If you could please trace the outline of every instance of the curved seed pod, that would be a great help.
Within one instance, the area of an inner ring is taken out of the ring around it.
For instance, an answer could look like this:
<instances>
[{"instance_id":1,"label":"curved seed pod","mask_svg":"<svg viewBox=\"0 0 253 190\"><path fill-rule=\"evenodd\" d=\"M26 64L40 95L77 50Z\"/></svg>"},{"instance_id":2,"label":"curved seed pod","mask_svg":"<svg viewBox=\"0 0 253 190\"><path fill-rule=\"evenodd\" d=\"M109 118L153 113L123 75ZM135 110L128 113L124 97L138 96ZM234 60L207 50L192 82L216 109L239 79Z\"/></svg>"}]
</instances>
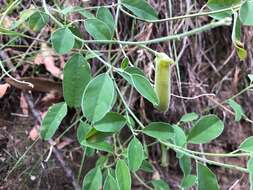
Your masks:
<instances>
[{"instance_id":1,"label":"curved seed pod","mask_svg":"<svg viewBox=\"0 0 253 190\"><path fill-rule=\"evenodd\" d=\"M171 71L171 67L174 63L175 62L164 53L158 53L156 56L155 62L156 66L155 75L155 90L157 95L159 99L159 103L157 107L158 110L165 112L167 111L169 106L170 100L171 86L170 88Z\"/></svg>"}]
</instances>

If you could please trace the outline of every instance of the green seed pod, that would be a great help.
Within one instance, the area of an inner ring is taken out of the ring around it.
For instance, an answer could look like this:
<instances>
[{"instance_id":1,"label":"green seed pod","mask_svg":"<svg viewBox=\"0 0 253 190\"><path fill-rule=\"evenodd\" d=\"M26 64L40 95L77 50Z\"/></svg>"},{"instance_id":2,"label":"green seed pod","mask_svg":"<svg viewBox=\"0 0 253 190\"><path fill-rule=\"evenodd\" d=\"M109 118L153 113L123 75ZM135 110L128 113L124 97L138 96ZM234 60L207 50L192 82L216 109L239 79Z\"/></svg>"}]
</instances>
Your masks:
<instances>
[{"instance_id":1,"label":"green seed pod","mask_svg":"<svg viewBox=\"0 0 253 190\"><path fill-rule=\"evenodd\" d=\"M175 62L164 53L158 53L156 56L155 62L156 66L155 75L155 90L157 95L159 99L159 104L157 105L157 109L163 112L166 112L168 109L170 102L170 94L171 89L170 85L171 73L171 67L174 63Z\"/></svg>"}]
</instances>

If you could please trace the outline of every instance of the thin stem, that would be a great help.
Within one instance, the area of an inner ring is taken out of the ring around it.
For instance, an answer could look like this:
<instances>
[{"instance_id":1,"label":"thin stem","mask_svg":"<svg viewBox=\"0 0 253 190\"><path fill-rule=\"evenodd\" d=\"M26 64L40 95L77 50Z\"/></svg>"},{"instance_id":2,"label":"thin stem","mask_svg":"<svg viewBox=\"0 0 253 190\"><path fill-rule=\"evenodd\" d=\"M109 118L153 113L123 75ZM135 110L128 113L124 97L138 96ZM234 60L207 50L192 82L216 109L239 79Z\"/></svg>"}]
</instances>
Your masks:
<instances>
[{"instance_id":1,"label":"thin stem","mask_svg":"<svg viewBox=\"0 0 253 190\"><path fill-rule=\"evenodd\" d=\"M194 155L188 152L183 150L177 146L168 142L165 142L160 140L160 144L161 143L179 152L196 160L211 164L223 167L237 170L247 173L249 172L248 169L242 167L229 164L222 163L207 159Z\"/></svg>"},{"instance_id":2,"label":"thin stem","mask_svg":"<svg viewBox=\"0 0 253 190\"><path fill-rule=\"evenodd\" d=\"M220 13L232 10L238 10L241 6L241 4L240 4L238 5L237 5L230 7L218 10L205 12L198 12L196 13L183 15L177 16L161 19L155 20L151 20L143 19L134 15L133 15L125 10L121 7L121 9L120 10L127 15L135 19L151 23L156 23L170 21L178 20L183 19L195 17L201 16L205 16L213 14Z\"/></svg>"},{"instance_id":3,"label":"thin stem","mask_svg":"<svg viewBox=\"0 0 253 190\"><path fill-rule=\"evenodd\" d=\"M80 167L78 172L78 176L77 180L79 183L81 175L83 167L86 154L86 147L84 147L83 150L83 154Z\"/></svg>"}]
</instances>

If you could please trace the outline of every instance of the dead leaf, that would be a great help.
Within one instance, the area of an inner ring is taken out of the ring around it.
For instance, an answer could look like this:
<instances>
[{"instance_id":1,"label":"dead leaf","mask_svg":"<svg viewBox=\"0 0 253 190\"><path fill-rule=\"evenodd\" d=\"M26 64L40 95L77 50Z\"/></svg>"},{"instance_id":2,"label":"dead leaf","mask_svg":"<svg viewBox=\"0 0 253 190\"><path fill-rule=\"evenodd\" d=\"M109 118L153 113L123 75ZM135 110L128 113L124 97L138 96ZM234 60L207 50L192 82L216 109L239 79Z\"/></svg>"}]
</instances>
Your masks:
<instances>
[{"instance_id":1,"label":"dead leaf","mask_svg":"<svg viewBox=\"0 0 253 190\"><path fill-rule=\"evenodd\" d=\"M62 72L55 64L54 54L55 54L53 50L49 47L48 47L46 43L42 43L41 45L41 49L42 53L38 54L35 58L34 63L38 65L43 64L44 64L45 67L47 71L48 71L54 76L58 78L63 79Z\"/></svg>"},{"instance_id":2,"label":"dead leaf","mask_svg":"<svg viewBox=\"0 0 253 190\"><path fill-rule=\"evenodd\" d=\"M29 134L29 138L34 141L39 137L39 127L41 127L37 124L30 130Z\"/></svg>"},{"instance_id":3,"label":"dead leaf","mask_svg":"<svg viewBox=\"0 0 253 190\"><path fill-rule=\"evenodd\" d=\"M0 84L0 98L2 98L5 94L7 90L7 89L11 86L7 83L4 84Z\"/></svg>"},{"instance_id":4,"label":"dead leaf","mask_svg":"<svg viewBox=\"0 0 253 190\"><path fill-rule=\"evenodd\" d=\"M24 115L28 115L29 111L28 110L28 104L25 98L23 93L21 91L20 102L20 107L22 111L22 112Z\"/></svg>"},{"instance_id":5,"label":"dead leaf","mask_svg":"<svg viewBox=\"0 0 253 190\"><path fill-rule=\"evenodd\" d=\"M73 142L73 139L72 139L65 137L64 136L62 143L61 141L58 145L57 143L57 148L60 149L62 149Z\"/></svg>"},{"instance_id":6,"label":"dead leaf","mask_svg":"<svg viewBox=\"0 0 253 190\"><path fill-rule=\"evenodd\" d=\"M55 91L59 94L61 95L62 93L62 84L46 78L38 77L23 77L19 79L21 80L33 84L33 88L30 87L30 86L18 83L10 78L6 78L5 81L9 84L19 89L24 90L28 90L42 92L48 92Z\"/></svg>"}]
</instances>

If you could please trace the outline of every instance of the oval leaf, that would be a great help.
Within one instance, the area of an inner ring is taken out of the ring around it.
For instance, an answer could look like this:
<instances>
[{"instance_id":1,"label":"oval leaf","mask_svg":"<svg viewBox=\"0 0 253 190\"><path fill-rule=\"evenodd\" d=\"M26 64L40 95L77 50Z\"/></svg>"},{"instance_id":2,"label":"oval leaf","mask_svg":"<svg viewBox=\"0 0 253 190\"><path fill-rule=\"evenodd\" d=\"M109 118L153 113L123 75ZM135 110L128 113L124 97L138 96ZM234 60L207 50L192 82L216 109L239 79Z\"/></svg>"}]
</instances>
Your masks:
<instances>
[{"instance_id":1,"label":"oval leaf","mask_svg":"<svg viewBox=\"0 0 253 190\"><path fill-rule=\"evenodd\" d=\"M215 175L209 168L202 164L198 163L197 166L197 174L198 190L206 190L207 186L210 189L214 190L218 190L220 189Z\"/></svg>"},{"instance_id":2,"label":"oval leaf","mask_svg":"<svg viewBox=\"0 0 253 190\"><path fill-rule=\"evenodd\" d=\"M68 61L65 65L64 67L63 88L63 92L64 98L69 107L78 107L81 105L81 101L84 90L91 78L91 73L89 64L87 62L84 57L80 54L74 54Z\"/></svg>"},{"instance_id":3,"label":"oval leaf","mask_svg":"<svg viewBox=\"0 0 253 190\"><path fill-rule=\"evenodd\" d=\"M143 129L143 133L149 136L153 137L157 139L166 140L173 138L174 138L174 130L170 124L161 122L155 122L151 123L146 127Z\"/></svg>"},{"instance_id":4,"label":"oval leaf","mask_svg":"<svg viewBox=\"0 0 253 190\"><path fill-rule=\"evenodd\" d=\"M222 121L215 115L206 115L208 116L204 116L198 120L194 127L193 127L189 133L187 140L189 142L195 144L199 144L206 143L218 137L222 132L224 128L224 125Z\"/></svg>"},{"instance_id":5,"label":"oval leaf","mask_svg":"<svg viewBox=\"0 0 253 190\"><path fill-rule=\"evenodd\" d=\"M249 137L246 139L240 144L239 149L244 151L247 152L253 152L253 136L252 136L250 137Z\"/></svg>"},{"instance_id":6,"label":"oval leaf","mask_svg":"<svg viewBox=\"0 0 253 190\"><path fill-rule=\"evenodd\" d=\"M51 36L51 38L52 44L57 53L62 54L69 52L74 46L75 42L75 38L71 31L69 29L64 27L65 28L60 28L55 31Z\"/></svg>"},{"instance_id":7,"label":"oval leaf","mask_svg":"<svg viewBox=\"0 0 253 190\"><path fill-rule=\"evenodd\" d=\"M104 7L100 7L97 12L97 19L98 19L104 22L109 28L111 32L112 35L114 32L115 25L113 17L109 9Z\"/></svg>"},{"instance_id":8,"label":"oval leaf","mask_svg":"<svg viewBox=\"0 0 253 190\"><path fill-rule=\"evenodd\" d=\"M35 12L29 19L29 25L32 30L36 31L36 32L41 30L48 22L49 20L49 16L45 13L41 12L37 11L39 12Z\"/></svg>"},{"instance_id":9,"label":"oval leaf","mask_svg":"<svg viewBox=\"0 0 253 190\"><path fill-rule=\"evenodd\" d=\"M122 3L122 5L132 12L137 16L143 19L150 20L156 20L157 18L157 14L153 8L146 2L148 1L142 0L123 0Z\"/></svg>"},{"instance_id":10,"label":"oval leaf","mask_svg":"<svg viewBox=\"0 0 253 190\"><path fill-rule=\"evenodd\" d=\"M103 189L106 190L119 190L118 185L116 181L110 173L109 173L107 177L106 176L106 180L105 180Z\"/></svg>"},{"instance_id":11,"label":"oval leaf","mask_svg":"<svg viewBox=\"0 0 253 190\"><path fill-rule=\"evenodd\" d=\"M123 160L118 160L116 164L116 169L115 173L117 182L119 186L119 189L122 190L131 190L131 178L129 169L125 161Z\"/></svg>"},{"instance_id":12,"label":"oval leaf","mask_svg":"<svg viewBox=\"0 0 253 190\"><path fill-rule=\"evenodd\" d=\"M240 9L240 19L243 25L251 25L252 27L253 23L253 2L249 0L246 0L243 4Z\"/></svg>"},{"instance_id":13,"label":"oval leaf","mask_svg":"<svg viewBox=\"0 0 253 190\"><path fill-rule=\"evenodd\" d=\"M196 120L197 119L198 119L199 116L194 112L190 112L192 113L188 113L182 116L180 120L182 122L186 122L184 123L189 122Z\"/></svg>"},{"instance_id":14,"label":"oval leaf","mask_svg":"<svg viewBox=\"0 0 253 190\"><path fill-rule=\"evenodd\" d=\"M99 40L108 40L112 39L112 34L110 29L109 26L102 21L98 19L94 18L89 19L85 20L85 28L86 30L94 39Z\"/></svg>"},{"instance_id":15,"label":"oval leaf","mask_svg":"<svg viewBox=\"0 0 253 190\"><path fill-rule=\"evenodd\" d=\"M154 105L158 105L159 101L159 100L155 92L148 79L145 77L141 75L137 74L132 74L131 77L132 82L137 91L144 97Z\"/></svg>"},{"instance_id":16,"label":"oval leaf","mask_svg":"<svg viewBox=\"0 0 253 190\"><path fill-rule=\"evenodd\" d=\"M49 140L55 133L64 117L66 116L67 112L67 105L65 102L61 102L61 103L54 104L54 105L50 107L47 113L42 122L42 124L40 132L41 137L45 140Z\"/></svg>"},{"instance_id":17,"label":"oval leaf","mask_svg":"<svg viewBox=\"0 0 253 190\"><path fill-rule=\"evenodd\" d=\"M98 121L104 117L107 112L109 112L112 106L114 98L114 85L112 80L109 76L109 75L104 73L99 75L88 83L84 92L82 99L82 110L84 114L89 120L94 122Z\"/></svg>"},{"instance_id":18,"label":"oval leaf","mask_svg":"<svg viewBox=\"0 0 253 190\"><path fill-rule=\"evenodd\" d=\"M89 171L85 177L84 178L82 186L82 190L99 190L102 185L102 173L99 167L98 167L96 168L95 168Z\"/></svg>"},{"instance_id":19,"label":"oval leaf","mask_svg":"<svg viewBox=\"0 0 253 190\"><path fill-rule=\"evenodd\" d=\"M94 124L94 128L99 131L106 132L118 132L126 123L126 118L121 115L117 113L113 112L109 112L100 120Z\"/></svg>"},{"instance_id":20,"label":"oval leaf","mask_svg":"<svg viewBox=\"0 0 253 190\"><path fill-rule=\"evenodd\" d=\"M144 159L144 152L143 147L140 141L135 137L131 140L131 141L128 146L128 161L129 169L134 172L138 170L141 166Z\"/></svg>"}]
</instances>

